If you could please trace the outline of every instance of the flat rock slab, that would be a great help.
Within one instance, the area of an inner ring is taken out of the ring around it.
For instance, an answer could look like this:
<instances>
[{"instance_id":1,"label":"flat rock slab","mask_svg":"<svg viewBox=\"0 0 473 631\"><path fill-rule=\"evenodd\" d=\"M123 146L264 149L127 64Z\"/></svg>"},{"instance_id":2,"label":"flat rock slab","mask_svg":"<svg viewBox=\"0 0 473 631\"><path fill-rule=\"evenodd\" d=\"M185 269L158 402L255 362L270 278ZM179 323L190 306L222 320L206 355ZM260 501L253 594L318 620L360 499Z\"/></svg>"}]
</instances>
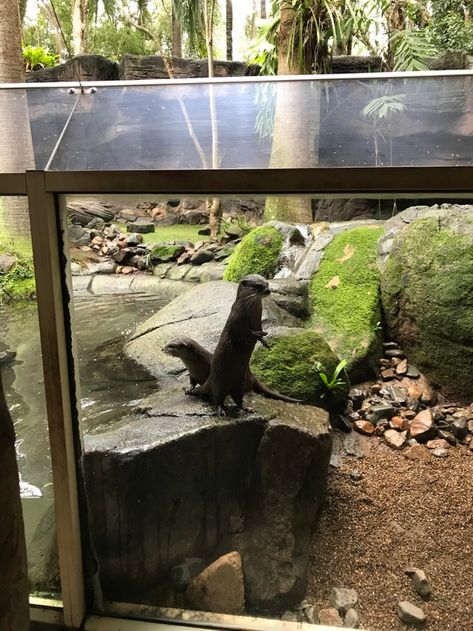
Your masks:
<instances>
[{"instance_id":1,"label":"flat rock slab","mask_svg":"<svg viewBox=\"0 0 473 631\"><path fill-rule=\"evenodd\" d=\"M241 555L247 606L253 610L281 612L304 597L310 537L325 492L331 443L327 412L317 408L268 400L255 395L249 401L256 409L255 413L218 417L208 405L183 393L180 384L174 383L143 401L133 415L122 419L110 429L84 437L84 471L86 479L91 537L100 570L100 580L107 599L139 598L171 585L171 569L193 557L204 559L208 565L223 554L236 551ZM152 604L161 604L155 595Z\"/></svg>"},{"instance_id":2,"label":"flat rock slab","mask_svg":"<svg viewBox=\"0 0 473 631\"><path fill-rule=\"evenodd\" d=\"M156 377L182 372L184 368L182 362L177 358L165 354L162 349L171 339L181 336L189 336L213 353L236 296L238 284L225 281L211 281L198 286L176 298L135 330L125 348L126 355L143 365ZM266 331L272 326L298 326L301 322L290 315L268 297L263 300L263 327Z\"/></svg>"}]
</instances>

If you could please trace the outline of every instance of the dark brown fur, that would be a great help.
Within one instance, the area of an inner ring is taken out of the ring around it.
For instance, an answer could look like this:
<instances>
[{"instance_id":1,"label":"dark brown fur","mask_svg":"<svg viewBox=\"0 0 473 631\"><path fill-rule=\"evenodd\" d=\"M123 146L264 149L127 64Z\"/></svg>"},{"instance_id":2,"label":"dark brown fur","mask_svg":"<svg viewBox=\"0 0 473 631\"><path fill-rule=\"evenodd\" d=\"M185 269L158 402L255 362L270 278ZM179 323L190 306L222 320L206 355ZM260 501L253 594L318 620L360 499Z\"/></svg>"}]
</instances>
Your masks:
<instances>
[{"instance_id":1,"label":"dark brown fur","mask_svg":"<svg viewBox=\"0 0 473 631\"><path fill-rule=\"evenodd\" d=\"M190 385L186 392L190 394L196 385L205 383L210 373L212 354L199 344L190 338L186 337L181 337L173 340L166 345L163 350L167 353L180 358L186 367L189 373ZM276 391L272 390L263 383L248 368L245 384L245 393L253 391L268 398L280 400L295 403L300 403L300 400L285 396Z\"/></svg>"}]
</instances>

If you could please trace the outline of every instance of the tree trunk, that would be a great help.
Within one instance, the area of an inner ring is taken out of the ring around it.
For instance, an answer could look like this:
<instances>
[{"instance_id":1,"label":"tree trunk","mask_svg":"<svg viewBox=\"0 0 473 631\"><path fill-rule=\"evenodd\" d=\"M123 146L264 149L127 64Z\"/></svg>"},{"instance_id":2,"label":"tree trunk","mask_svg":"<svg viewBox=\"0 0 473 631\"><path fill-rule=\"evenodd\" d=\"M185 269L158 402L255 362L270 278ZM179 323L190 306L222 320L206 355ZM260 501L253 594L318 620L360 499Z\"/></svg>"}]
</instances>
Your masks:
<instances>
[{"instance_id":1,"label":"tree trunk","mask_svg":"<svg viewBox=\"0 0 473 631\"><path fill-rule=\"evenodd\" d=\"M226 57L228 61L233 60L233 8L232 0L226 0Z\"/></svg>"},{"instance_id":2,"label":"tree trunk","mask_svg":"<svg viewBox=\"0 0 473 631\"><path fill-rule=\"evenodd\" d=\"M182 33L180 24L177 18L174 3L171 3L172 34L172 53L173 57L182 57Z\"/></svg>"},{"instance_id":3,"label":"tree trunk","mask_svg":"<svg viewBox=\"0 0 473 631\"><path fill-rule=\"evenodd\" d=\"M320 93L310 89L308 83L282 82L277 84L277 90L272 149L270 161L270 168L305 168L317 165L318 143L317 125L319 120L320 102ZM271 197L266 200L264 216L265 220L277 220L298 223L312 223L312 207L310 198L282 197ZM297 75L300 71L296 54L290 57L290 35L295 13L291 0L282 0L280 12L281 15L277 41L278 63L278 75ZM305 56L303 72L310 74L312 61L309 49Z\"/></svg>"},{"instance_id":4,"label":"tree trunk","mask_svg":"<svg viewBox=\"0 0 473 631\"><path fill-rule=\"evenodd\" d=\"M0 371L0 504L2 512L2 526L0 530L0 629L7 631L27 631L29 627L28 581L26 551L19 487L19 480L15 448L15 437L13 425L4 396Z\"/></svg>"},{"instance_id":5,"label":"tree trunk","mask_svg":"<svg viewBox=\"0 0 473 631\"><path fill-rule=\"evenodd\" d=\"M260 15L261 19L266 19L267 17L266 4L266 0L261 0L260 7Z\"/></svg>"},{"instance_id":6,"label":"tree trunk","mask_svg":"<svg viewBox=\"0 0 473 631\"><path fill-rule=\"evenodd\" d=\"M22 25L26 12L27 4L28 0L19 0L20 14L20 19Z\"/></svg>"},{"instance_id":7,"label":"tree trunk","mask_svg":"<svg viewBox=\"0 0 473 631\"><path fill-rule=\"evenodd\" d=\"M86 37L88 17L88 0L74 0L72 14L72 51L75 56L86 52Z\"/></svg>"}]
</instances>

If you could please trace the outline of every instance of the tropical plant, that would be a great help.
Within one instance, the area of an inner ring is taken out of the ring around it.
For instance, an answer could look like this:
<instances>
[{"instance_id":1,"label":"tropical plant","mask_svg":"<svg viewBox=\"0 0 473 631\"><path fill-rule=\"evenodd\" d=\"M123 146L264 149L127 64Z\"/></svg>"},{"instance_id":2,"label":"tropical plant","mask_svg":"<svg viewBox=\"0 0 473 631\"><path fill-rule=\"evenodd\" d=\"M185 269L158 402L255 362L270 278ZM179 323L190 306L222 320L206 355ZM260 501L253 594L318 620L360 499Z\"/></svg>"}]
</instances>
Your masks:
<instances>
[{"instance_id":1,"label":"tropical plant","mask_svg":"<svg viewBox=\"0 0 473 631\"><path fill-rule=\"evenodd\" d=\"M342 388L346 385L346 381L340 377L340 375L346 366L348 361L342 359L337 365L330 378L329 376L328 376L323 365L319 361L315 362L314 367L320 378L326 391L321 394L321 399L334 393Z\"/></svg>"},{"instance_id":2,"label":"tropical plant","mask_svg":"<svg viewBox=\"0 0 473 631\"><path fill-rule=\"evenodd\" d=\"M59 61L59 56L53 53L40 46L28 46L23 46L22 51L23 58L25 65L25 71L28 72L40 68L55 66Z\"/></svg>"},{"instance_id":3,"label":"tropical plant","mask_svg":"<svg viewBox=\"0 0 473 631\"><path fill-rule=\"evenodd\" d=\"M463 50L469 53L473 53L473 0L432 0L431 4L432 16L428 31L432 41L440 50L445 52Z\"/></svg>"}]
</instances>

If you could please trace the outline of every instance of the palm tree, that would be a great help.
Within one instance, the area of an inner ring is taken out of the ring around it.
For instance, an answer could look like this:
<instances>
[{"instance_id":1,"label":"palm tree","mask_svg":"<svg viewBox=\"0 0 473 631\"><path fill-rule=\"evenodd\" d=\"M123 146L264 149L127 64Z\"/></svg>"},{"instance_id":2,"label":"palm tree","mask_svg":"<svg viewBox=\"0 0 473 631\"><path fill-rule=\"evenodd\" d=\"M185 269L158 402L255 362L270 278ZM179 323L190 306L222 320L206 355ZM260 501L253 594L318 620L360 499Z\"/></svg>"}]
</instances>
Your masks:
<instances>
[{"instance_id":1,"label":"palm tree","mask_svg":"<svg viewBox=\"0 0 473 631\"><path fill-rule=\"evenodd\" d=\"M19 481L15 447L15 437L13 425L4 397L0 373L0 504L2 511L2 527L0 531L0 628L26 631L29 627L28 584L25 541L19 491ZM14 99L11 92L4 90L0 95L0 172L17 171L24 165L24 151L31 150L31 144L23 143L29 132L29 126L24 102L21 97ZM20 44L20 17L18 0L3 0L0 4L0 82L19 82L24 80L24 72ZM27 206L11 199L8 204L3 200L5 210L16 218L23 215L27 217Z\"/></svg>"}]
</instances>

